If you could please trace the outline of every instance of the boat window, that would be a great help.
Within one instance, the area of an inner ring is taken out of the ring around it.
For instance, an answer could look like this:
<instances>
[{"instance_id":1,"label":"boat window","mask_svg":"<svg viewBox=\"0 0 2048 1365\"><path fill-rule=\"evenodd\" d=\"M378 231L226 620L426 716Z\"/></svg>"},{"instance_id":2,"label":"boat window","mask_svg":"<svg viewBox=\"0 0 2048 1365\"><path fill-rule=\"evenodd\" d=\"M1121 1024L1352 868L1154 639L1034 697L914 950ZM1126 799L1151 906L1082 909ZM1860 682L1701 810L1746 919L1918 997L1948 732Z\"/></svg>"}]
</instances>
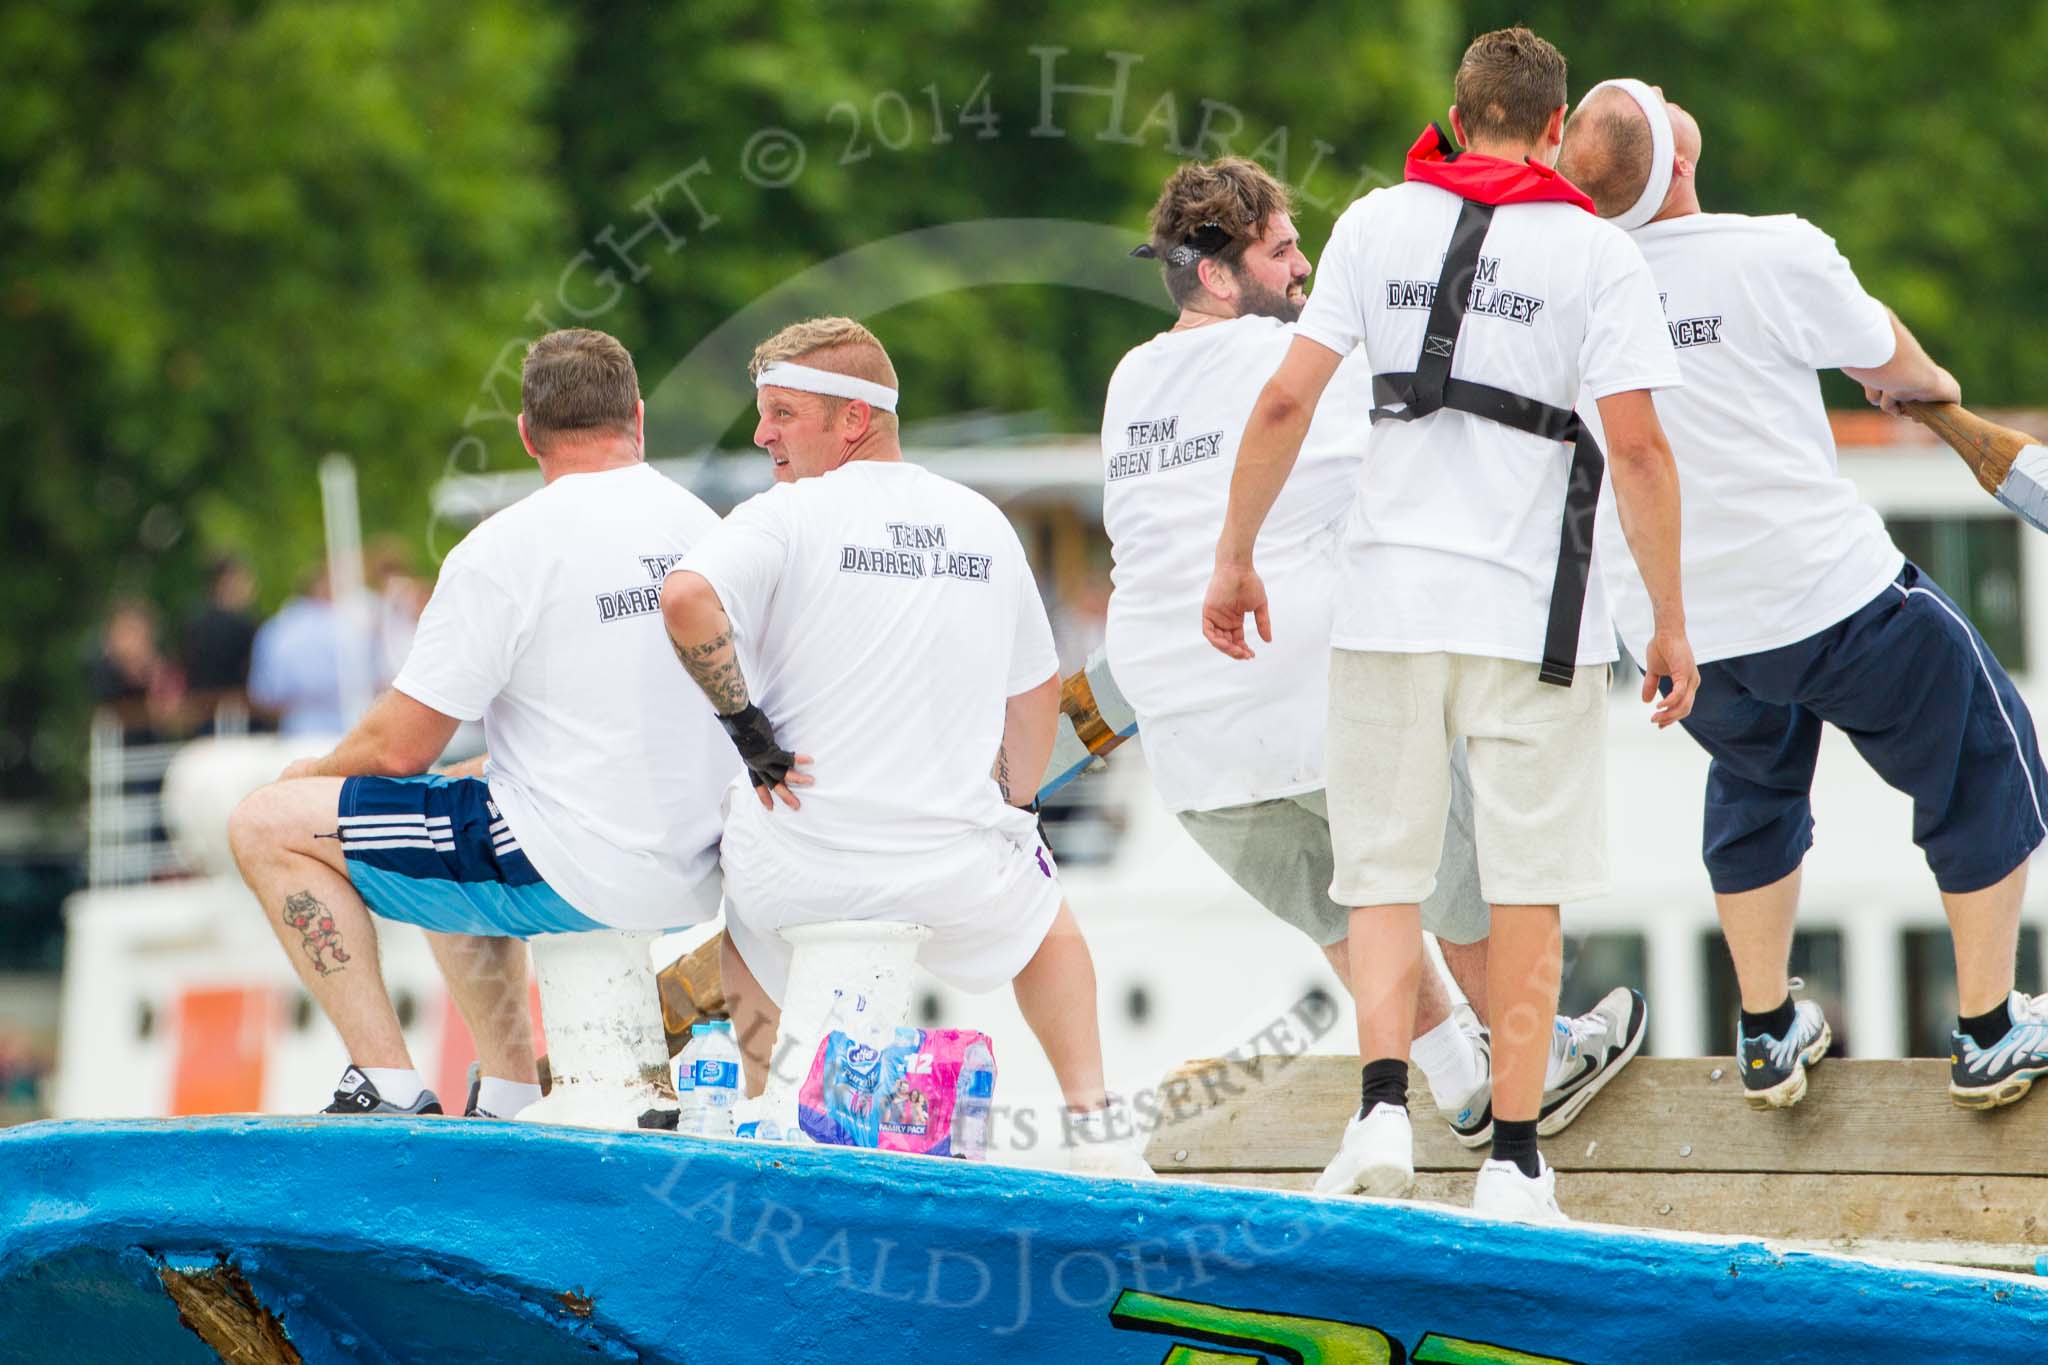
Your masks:
<instances>
[{"instance_id":1,"label":"boat window","mask_svg":"<svg viewBox=\"0 0 2048 1365\"><path fill-rule=\"evenodd\" d=\"M1790 975L1804 979L1803 997L1813 999L1823 1007L1834 1034L1833 1056L1852 1056L1848 1017L1845 1010L1845 949L1841 930L1830 928L1796 930L1791 951ZM1718 927L1703 931L1700 942L1707 984L1703 1030L1707 1051L1714 1056L1732 1053L1740 1008L1740 995L1728 950Z\"/></svg>"},{"instance_id":2,"label":"boat window","mask_svg":"<svg viewBox=\"0 0 2048 1365\"><path fill-rule=\"evenodd\" d=\"M1955 1026L1957 1007L1953 945L1948 928L1942 925L1902 930L1901 964L1904 1008L1904 1051L1907 1056L1946 1057L1950 1055L1950 1035ZM2019 937L2016 988L2031 995L2043 991L2042 935L2037 926L2022 926Z\"/></svg>"},{"instance_id":3,"label":"boat window","mask_svg":"<svg viewBox=\"0 0 2048 1365\"><path fill-rule=\"evenodd\" d=\"M1937 582L1971 620L2008 671L2023 673L2028 669L2025 629L2023 574L2021 570L2021 522L2005 516L1929 518L1887 517L1886 527L1902 552Z\"/></svg>"}]
</instances>

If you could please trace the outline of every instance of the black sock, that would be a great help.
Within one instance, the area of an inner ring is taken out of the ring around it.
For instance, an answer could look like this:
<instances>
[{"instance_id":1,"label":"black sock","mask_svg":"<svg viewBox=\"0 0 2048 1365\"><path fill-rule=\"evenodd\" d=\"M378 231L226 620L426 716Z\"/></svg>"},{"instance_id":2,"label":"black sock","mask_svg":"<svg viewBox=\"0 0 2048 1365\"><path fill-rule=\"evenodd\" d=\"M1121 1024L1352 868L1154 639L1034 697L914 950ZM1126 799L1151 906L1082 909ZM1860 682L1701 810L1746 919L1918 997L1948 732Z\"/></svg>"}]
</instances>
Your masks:
<instances>
[{"instance_id":1,"label":"black sock","mask_svg":"<svg viewBox=\"0 0 2048 1365\"><path fill-rule=\"evenodd\" d=\"M1406 1110L1409 1075L1409 1063L1400 1059L1380 1059L1366 1063L1362 1069L1361 1116L1368 1114L1376 1104L1388 1104Z\"/></svg>"},{"instance_id":2,"label":"black sock","mask_svg":"<svg viewBox=\"0 0 2048 1365\"><path fill-rule=\"evenodd\" d=\"M1740 1014L1740 1031L1745 1038L1766 1035L1781 1039L1788 1036L1795 1023L1795 1010L1789 994L1772 1010L1759 1013L1742 1010Z\"/></svg>"},{"instance_id":3,"label":"black sock","mask_svg":"<svg viewBox=\"0 0 2048 1365\"><path fill-rule=\"evenodd\" d=\"M1541 1175L1542 1165L1537 1142L1537 1120L1517 1121L1496 1119L1493 1128L1491 1159L1512 1162L1526 1176L1534 1180Z\"/></svg>"},{"instance_id":4,"label":"black sock","mask_svg":"<svg viewBox=\"0 0 2048 1365\"><path fill-rule=\"evenodd\" d=\"M1989 1048L1997 1043L2013 1026L2007 1002L2003 1001L1991 1011L1977 1016L1958 1017L1958 1031L1973 1039L1979 1047Z\"/></svg>"}]
</instances>

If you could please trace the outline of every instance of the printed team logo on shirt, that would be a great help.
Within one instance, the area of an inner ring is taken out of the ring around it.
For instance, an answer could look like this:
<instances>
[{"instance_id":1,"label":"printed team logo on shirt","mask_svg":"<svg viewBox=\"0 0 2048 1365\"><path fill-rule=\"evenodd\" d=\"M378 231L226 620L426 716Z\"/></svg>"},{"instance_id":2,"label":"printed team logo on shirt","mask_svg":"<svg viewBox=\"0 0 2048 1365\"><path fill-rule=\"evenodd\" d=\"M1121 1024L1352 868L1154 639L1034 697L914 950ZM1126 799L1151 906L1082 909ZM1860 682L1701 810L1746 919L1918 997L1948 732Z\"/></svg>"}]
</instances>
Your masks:
<instances>
[{"instance_id":1,"label":"printed team logo on shirt","mask_svg":"<svg viewBox=\"0 0 2048 1365\"><path fill-rule=\"evenodd\" d=\"M891 544L885 547L842 545L838 567L841 572L916 580L942 578L985 583L991 581L992 556L955 550L948 546L946 528L942 525L890 521L885 527Z\"/></svg>"},{"instance_id":2,"label":"printed team logo on shirt","mask_svg":"<svg viewBox=\"0 0 2048 1365\"><path fill-rule=\"evenodd\" d=\"M1110 457L1107 470L1107 481L1114 482L1128 478L1183 467L1213 459L1220 455L1223 432L1219 430L1179 439L1177 416L1127 423L1126 428L1126 449Z\"/></svg>"},{"instance_id":3,"label":"printed team logo on shirt","mask_svg":"<svg viewBox=\"0 0 2048 1365\"><path fill-rule=\"evenodd\" d=\"M1680 349L1720 343L1724 315L1705 315L1673 320L1668 317L1668 293L1659 293L1660 302L1667 314L1667 325L1673 346Z\"/></svg>"},{"instance_id":4,"label":"printed team logo on shirt","mask_svg":"<svg viewBox=\"0 0 2048 1365\"><path fill-rule=\"evenodd\" d=\"M660 605L660 586L671 569L686 556L678 552L636 556L654 586L637 586L596 594L599 622L605 623L658 612Z\"/></svg>"},{"instance_id":5,"label":"printed team logo on shirt","mask_svg":"<svg viewBox=\"0 0 2048 1365\"><path fill-rule=\"evenodd\" d=\"M1547 301L1541 298L1503 288L1498 283L1500 259L1481 255L1467 306L1467 316L1492 316L1530 327ZM1437 286L1434 280L1408 279L1387 279L1385 283L1387 309L1428 311L1433 305Z\"/></svg>"}]
</instances>

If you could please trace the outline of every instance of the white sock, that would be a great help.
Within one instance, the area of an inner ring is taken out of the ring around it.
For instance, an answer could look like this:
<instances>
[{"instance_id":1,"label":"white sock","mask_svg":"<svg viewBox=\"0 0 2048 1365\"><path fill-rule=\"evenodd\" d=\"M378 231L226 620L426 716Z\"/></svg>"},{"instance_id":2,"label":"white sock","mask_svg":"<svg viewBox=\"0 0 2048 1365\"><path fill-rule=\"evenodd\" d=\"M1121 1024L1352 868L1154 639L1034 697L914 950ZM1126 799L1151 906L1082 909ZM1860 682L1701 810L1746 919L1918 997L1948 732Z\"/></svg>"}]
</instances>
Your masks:
<instances>
[{"instance_id":1,"label":"white sock","mask_svg":"<svg viewBox=\"0 0 2048 1365\"><path fill-rule=\"evenodd\" d=\"M1561 1016L1554 1022L1546 1068L1544 1086L1546 1091L1555 1088L1565 1077L1567 1072L1576 1069L1577 1060L1571 1049L1571 1035L1567 1021Z\"/></svg>"},{"instance_id":2,"label":"white sock","mask_svg":"<svg viewBox=\"0 0 2048 1365\"><path fill-rule=\"evenodd\" d=\"M387 1102L401 1108L409 1106L418 1099L425 1086L417 1070L358 1067L359 1071L375 1086L379 1095Z\"/></svg>"},{"instance_id":3,"label":"white sock","mask_svg":"<svg viewBox=\"0 0 2048 1365\"><path fill-rule=\"evenodd\" d=\"M524 1108L539 1101L543 1097L539 1084L522 1083L484 1075L480 1079L477 1106L480 1110L499 1118L508 1119L515 1117Z\"/></svg>"},{"instance_id":4,"label":"white sock","mask_svg":"<svg viewBox=\"0 0 2048 1365\"><path fill-rule=\"evenodd\" d=\"M1471 1095L1483 1078L1479 1068L1477 1054L1470 1037L1458 1026L1455 1017L1447 1017L1428 1032L1415 1038L1410 1047L1411 1058L1423 1070L1438 1109L1453 1109Z\"/></svg>"}]
</instances>

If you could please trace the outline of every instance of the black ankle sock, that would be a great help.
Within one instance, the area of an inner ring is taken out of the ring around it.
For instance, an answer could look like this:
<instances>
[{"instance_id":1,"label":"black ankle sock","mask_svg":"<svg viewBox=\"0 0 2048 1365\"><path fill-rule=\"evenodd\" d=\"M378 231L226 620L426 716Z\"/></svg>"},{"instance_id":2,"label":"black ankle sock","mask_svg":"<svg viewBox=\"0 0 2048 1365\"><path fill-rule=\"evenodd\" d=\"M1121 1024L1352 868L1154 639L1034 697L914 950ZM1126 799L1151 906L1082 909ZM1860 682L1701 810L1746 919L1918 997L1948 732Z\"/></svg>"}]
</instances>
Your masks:
<instances>
[{"instance_id":1,"label":"black ankle sock","mask_svg":"<svg viewBox=\"0 0 2048 1365\"><path fill-rule=\"evenodd\" d=\"M1537 1142L1537 1120L1517 1121L1495 1119L1493 1131L1491 1159L1512 1162L1525 1176L1534 1179L1541 1175L1542 1165Z\"/></svg>"},{"instance_id":2,"label":"black ankle sock","mask_svg":"<svg viewBox=\"0 0 2048 1365\"><path fill-rule=\"evenodd\" d=\"M1361 1116L1369 1113L1376 1104L1388 1104L1405 1110L1409 1077L1409 1064L1403 1059L1380 1059L1366 1063L1362 1069Z\"/></svg>"},{"instance_id":3,"label":"black ankle sock","mask_svg":"<svg viewBox=\"0 0 2048 1365\"><path fill-rule=\"evenodd\" d=\"M1795 1011L1789 993L1776 1008L1760 1013L1753 1013L1744 1009L1740 1013L1740 1029L1743 1036L1748 1037L1767 1035L1781 1039L1788 1036L1795 1022Z\"/></svg>"},{"instance_id":4,"label":"black ankle sock","mask_svg":"<svg viewBox=\"0 0 2048 1365\"><path fill-rule=\"evenodd\" d=\"M2007 1002L2002 1002L1991 1011L1977 1016L1958 1017L1958 1031L1972 1038L1978 1046L1987 1048L1996 1044L2013 1026Z\"/></svg>"}]
</instances>

